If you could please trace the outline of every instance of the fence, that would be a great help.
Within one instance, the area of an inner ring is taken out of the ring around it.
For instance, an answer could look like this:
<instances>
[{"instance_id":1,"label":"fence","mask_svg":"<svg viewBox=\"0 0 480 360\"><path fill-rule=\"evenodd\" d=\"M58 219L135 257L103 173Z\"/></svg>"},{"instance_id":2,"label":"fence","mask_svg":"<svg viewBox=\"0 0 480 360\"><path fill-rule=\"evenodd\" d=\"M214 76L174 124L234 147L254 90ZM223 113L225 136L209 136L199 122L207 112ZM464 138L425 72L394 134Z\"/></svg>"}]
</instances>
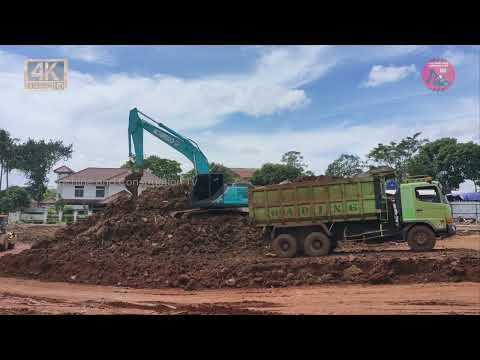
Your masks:
<instances>
[{"instance_id":1,"label":"fence","mask_svg":"<svg viewBox=\"0 0 480 360\"><path fill-rule=\"evenodd\" d=\"M24 209L21 211L9 214L9 223L12 224L18 223L31 224L62 224L64 223L69 224L86 219L92 213L88 209L88 207L80 206L68 206L62 211L57 211L54 207L44 208L32 208Z\"/></svg>"},{"instance_id":2,"label":"fence","mask_svg":"<svg viewBox=\"0 0 480 360\"><path fill-rule=\"evenodd\" d=\"M449 202L452 210L452 214L455 221L457 221L460 219L474 219L478 223L480 223L480 202L461 201L457 202Z\"/></svg>"}]
</instances>

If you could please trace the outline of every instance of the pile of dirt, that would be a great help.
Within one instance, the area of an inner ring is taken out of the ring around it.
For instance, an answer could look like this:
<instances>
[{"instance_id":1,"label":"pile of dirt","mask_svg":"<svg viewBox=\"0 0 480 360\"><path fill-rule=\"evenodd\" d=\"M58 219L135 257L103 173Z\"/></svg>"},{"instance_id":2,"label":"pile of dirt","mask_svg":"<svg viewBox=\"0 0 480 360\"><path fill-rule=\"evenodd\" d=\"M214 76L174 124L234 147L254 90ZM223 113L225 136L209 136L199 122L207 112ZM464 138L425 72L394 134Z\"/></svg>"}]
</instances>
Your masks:
<instances>
[{"instance_id":1,"label":"pile of dirt","mask_svg":"<svg viewBox=\"0 0 480 360\"><path fill-rule=\"evenodd\" d=\"M17 236L17 241L27 243L33 243L39 241L44 241L53 240L57 231L58 230L64 227L64 225L37 224L36 224L16 224L12 225L9 225L7 230L14 232Z\"/></svg>"},{"instance_id":2,"label":"pile of dirt","mask_svg":"<svg viewBox=\"0 0 480 360\"><path fill-rule=\"evenodd\" d=\"M263 287L345 282L350 283L384 283L438 281L480 281L480 252L472 250L448 250L425 253L414 253L407 251L382 251L382 253L362 250L354 253L339 252L329 257L285 259L274 257L269 242L262 235L261 230L250 225L247 217L236 215L205 215L179 219L169 216L170 212L188 208L188 185L145 190L136 202L127 197L119 198L105 209L82 222L65 227L56 233L56 241L13 255L5 255L0 260L0 274L6 276L17 276L47 280L138 287L179 287L187 289L233 287Z\"/></svg>"},{"instance_id":3,"label":"pile of dirt","mask_svg":"<svg viewBox=\"0 0 480 360\"><path fill-rule=\"evenodd\" d=\"M321 183L329 183L340 180L346 180L341 178L323 175L316 176L312 175L313 176L303 176L292 181L292 183L312 182Z\"/></svg>"},{"instance_id":4,"label":"pile of dirt","mask_svg":"<svg viewBox=\"0 0 480 360\"><path fill-rule=\"evenodd\" d=\"M185 219L168 216L171 212L188 208L188 184L158 189L150 189L143 192L136 202L127 197L122 197L110 205L104 210L79 223L73 224L58 231L56 235L56 241L25 251L20 254L3 256L0 266L0 272L4 274L51 280L147 287L179 286L188 288L210 286L208 282L194 280L191 274L197 274L207 269L218 268L218 272L230 263L233 259L259 255L268 251L269 245L262 240L260 230L248 225L248 218L240 215L203 215ZM223 284L213 283L212 286L218 287Z\"/></svg>"}]
</instances>

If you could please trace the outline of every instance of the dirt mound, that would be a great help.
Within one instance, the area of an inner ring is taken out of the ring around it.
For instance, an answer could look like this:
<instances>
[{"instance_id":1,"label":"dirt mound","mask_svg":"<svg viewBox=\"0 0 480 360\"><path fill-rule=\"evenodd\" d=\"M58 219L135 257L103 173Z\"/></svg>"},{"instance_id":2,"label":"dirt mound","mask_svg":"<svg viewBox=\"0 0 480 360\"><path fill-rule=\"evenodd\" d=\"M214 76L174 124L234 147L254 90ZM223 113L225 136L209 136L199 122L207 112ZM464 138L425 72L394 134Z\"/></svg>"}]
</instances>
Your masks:
<instances>
[{"instance_id":1,"label":"dirt mound","mask_svg":"<svg viewBox=\"0 0 480 360\"><path fill-rule=\"evenodd\" d=\"M381 253L361 250L353 253L338 252L334 255L320 258L306 258L282 259L272 256L269 242L262 237L261 230L249 225L248 218L237 215L205 215L184 219L176 219L168 215L172 211L186 209L188 205L188 185L145 190L136 202L127 197L119 198L105 209L82 222L65 227L56 233L56 240L18 254L3 256L0 260L0 274L48 280L137 287L179 287L187 289L233 287L262 287L341 282L358 283L422 282L427 281L480 281L480 252L471 250L446 250L420 254L407 251L385 251Z\"/></svg>"},{"instance_id":2,"label":"dirt mound","mask_svg":"<svg viewBox=\"0 0 480 360\"><path fill-rule=\"evenodd\" d=\"M50 240L54 239L57 231L65 226L61 225L50 225L18 224L13 225L8 225L8 231L14 232L17 236L17 241L22 242L28 243L32 243L38 240Z\"/></svg>"},{"instance_id":3,"label":"dirt mound","mask_svg":"<svg viewBox=\"0 0 480 360\"><path fill-rule=\"evenodd\" d=\"M268 247L262 240L260 230L248 225L248 218L237 215L200 216L189 219L176 219L168 215L171 211L186 209L188 205L188 185L145 190L136 202L127 197L122 197L110 205L104 210L79 223L73 224L58 231L54 242L46 243L17 255L6 255L0 265L0 272L5 274L61 281L77 281L89 283L163 287L168 286L195 287L190 275L212 266L222 266L237 257L254 256L265 252L263 248Z\"/></svg>"},{"instance_id":4,"label":"dirt mound","mask_svg":"<svg viewBox=\"0 0 480 360\"><path fill-rule=\"evenodd\" d=\"M330 183L338 180L342 180L342 178L336 177L327 176L323 175L315 176L311 175L313 176L303 176L291 182L294 183L310 182L325 183Z\"/></svg>"}]
</instances>

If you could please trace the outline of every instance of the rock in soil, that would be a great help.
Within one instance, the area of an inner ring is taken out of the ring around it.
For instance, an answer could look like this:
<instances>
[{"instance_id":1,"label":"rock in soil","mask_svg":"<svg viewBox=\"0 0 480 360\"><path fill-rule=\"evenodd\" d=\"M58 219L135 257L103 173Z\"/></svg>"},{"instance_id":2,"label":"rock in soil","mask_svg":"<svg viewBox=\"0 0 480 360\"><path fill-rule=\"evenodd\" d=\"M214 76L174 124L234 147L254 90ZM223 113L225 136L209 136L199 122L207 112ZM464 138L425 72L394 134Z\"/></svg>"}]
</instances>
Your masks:
<instances>
[{"instance_id":1,"label":"rock in soil","mask_svg":"<svg viewBox=\"0 0 480 360\"><path fill-rule=\"evenodd\" d=\"M351 266L344 270L343 274L346 279L348 280L352 280L356 277L363 273L363 271L355 265L351 265Z\"/></svg>"}]
</instances>

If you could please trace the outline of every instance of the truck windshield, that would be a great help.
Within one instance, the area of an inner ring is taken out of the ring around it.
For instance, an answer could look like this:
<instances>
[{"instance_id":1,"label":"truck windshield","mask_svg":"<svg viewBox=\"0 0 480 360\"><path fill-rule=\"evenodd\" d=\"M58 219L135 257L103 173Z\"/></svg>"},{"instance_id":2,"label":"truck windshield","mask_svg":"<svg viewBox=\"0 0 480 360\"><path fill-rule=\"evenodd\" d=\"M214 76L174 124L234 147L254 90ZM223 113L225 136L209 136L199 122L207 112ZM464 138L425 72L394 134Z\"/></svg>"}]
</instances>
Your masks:
<instances>
[{"instance_id":1,"label":"truck windshield","mask_svg":"<svg viewBox=\"0 0 480 360\"><path fill-rule=\"evenodd\" d=\"M435 186L431 186L427 187L418 187L415 189L416 197L419 201L438 203L442 203L441 197L438 190Z\"/></svg>"}]
</instances>

